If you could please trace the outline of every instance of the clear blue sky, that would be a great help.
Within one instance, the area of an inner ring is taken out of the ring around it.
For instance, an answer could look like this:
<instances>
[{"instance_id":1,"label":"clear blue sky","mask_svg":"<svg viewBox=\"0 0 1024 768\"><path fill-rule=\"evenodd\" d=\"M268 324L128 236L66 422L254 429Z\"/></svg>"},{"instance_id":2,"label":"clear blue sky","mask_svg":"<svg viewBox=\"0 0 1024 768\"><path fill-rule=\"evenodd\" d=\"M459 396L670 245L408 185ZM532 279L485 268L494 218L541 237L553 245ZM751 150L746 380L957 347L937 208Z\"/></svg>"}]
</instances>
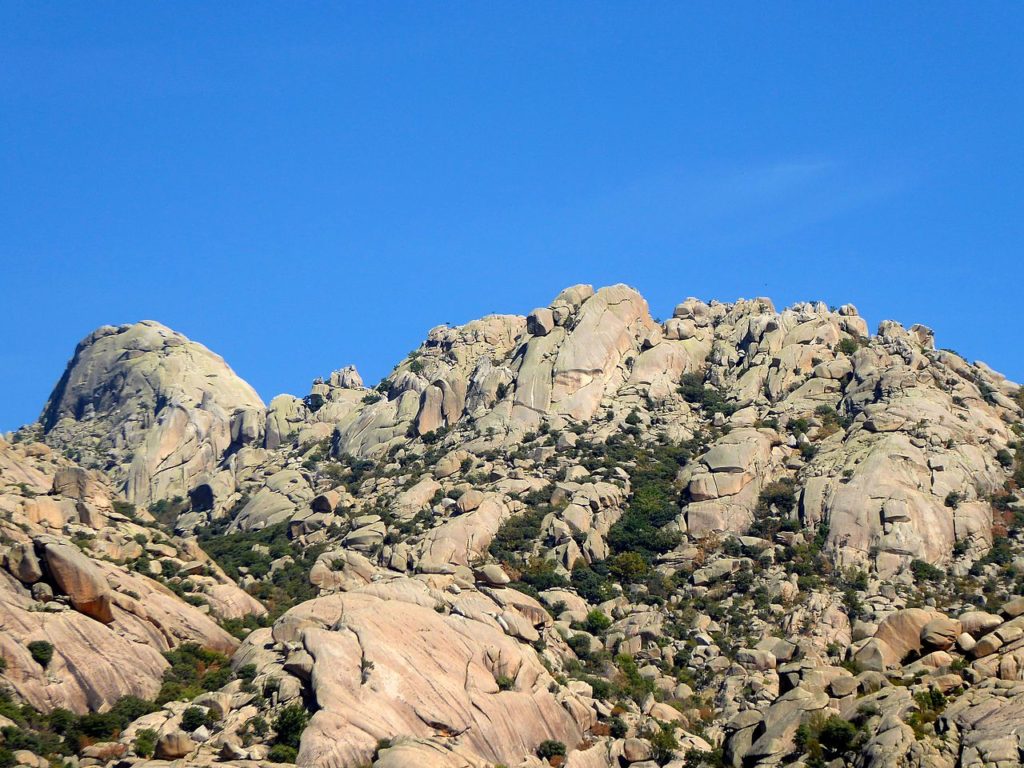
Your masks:
<instances>
[{"instance_id":1,"label":"clear blue sky","mask_svg":"<svg viewBox=\"0 0 1024 768\"><path fill-rule=\"evenodd\" d=\"M687 295L726 300L768 294L780 305L807 298L856 303L874 328L885 317L935 327L939 343L1024 380L1021 289L1024 236L1024 3L528 3L55 3L2 1L0 17L0 430L34 420L78 340L97 325L155 318L214 348L267 399L284 390L303 395L313 377L354 362L372 384L439 322L459 323L490 312L527 312L570 284L626 282L639 288L662 318Z\"/></svg>"}]
</instances>

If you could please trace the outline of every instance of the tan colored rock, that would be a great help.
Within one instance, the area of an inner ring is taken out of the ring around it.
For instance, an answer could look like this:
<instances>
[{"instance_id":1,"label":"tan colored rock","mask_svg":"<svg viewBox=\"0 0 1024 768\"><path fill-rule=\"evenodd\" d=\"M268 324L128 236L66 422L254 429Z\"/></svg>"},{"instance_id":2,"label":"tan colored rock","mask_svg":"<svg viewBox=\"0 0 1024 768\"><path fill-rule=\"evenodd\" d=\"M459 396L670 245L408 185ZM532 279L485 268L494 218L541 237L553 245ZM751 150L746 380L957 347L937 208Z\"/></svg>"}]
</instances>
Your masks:
<instances>
[{"instance_id":1,"label":"tan colored rock","mask_svg":"<svg viewBox=\"0 0 1024 768\"><path fill-rule=\"evenodd\" d=\"M410 603L378 596L351 592L313 600L289 611L274 628L274 637L283 641L298 638L314 660L312 683L319 707L303 735L298 764L361 765L370 759L378 740L402 735L423 738L442 732L462 734L461 743L469 753L488 761L512 763L531 753L544 738L576 743L594 719L589 710L567 699L564 707L549 690L552 681L531 648L509 637L496 621L482 614L478 620L439 614L431 604ZM496 680L503 675L516 681L512 689L502 691Z\"/></svg>"},{"instance_id":2,"label":"tan colored rock","mask_svg":"<svg viewBox=\"0 0 1024 768\"><path fill-rule=\"evenodd\" d=\"M213 469L232 443L231 418L237 410L263 411L264 405L253 389L233 373L223 360L204 347L155 322L146 320L137 324L100 328L82 340L40 418L51 444L83 448L95 441L96 459L115 459L114 476L124 484L128 499L143 509L155 499L187 495L195 479Z\"/></svg>"},{"instance_id":3,"label":"tan colored rock","mask_svg":"<svg viewBox=\"0 0 1024 768\"><path fill-rule=\"evenodd\" d=\"M898 661L902 661L909 653L921 651L923 631L932 621L949 621L943 615L936 612L917 608L910 608L893 612L881 621L875 635L877 639L885 642L895 655Z\"/></svg>"},{"instance_id":4,"label":"tan colored rock","mask_svg":"<svg viewBox=\"0 0 1024 768\"><path fill-rule=\"evenodd\" d=\"M637 763L648 760L651 756L652 752L651 744L644 740L637 738L628 738L623 741L622 751L623 759L628 763Z\"/></svg>"},{"instance_id":5,"label":"tan colored rock","mask_svg":"<svg viewBox=\"0 0 1024 768\"><path fill-rule=\"evenodd\" d=\"M1020 596L1012 599L1003 604L1001 610L1004 616L1011 619L1019 616L1024 615L1024 596Z\"/></svg>"},{"instance_id":6,"label":"tan colored rock","mask_svg":"<svg viewBox=\"0 0 1024 768\"><path fill-rule=\"evenodd\" d=\"M888 669L898 665L903 658L883 640L876 637L868 640L856 653L854 657L857 663L865 670L884 673Z\"/></svg>"},{"instance_id":7,"label":"tan colored rock","mask_svg":"<svg viewBox=\"0 0 1024 768\"><path fill-rule=\"evenodd\" d=\"M947 650L953 647L962 631L962 625L958 622L944 617L931 620L921 630L920 638L922 646L940 650Z\"/></svg>"},{"instance_id":8,"label":"tan colored rock","mask_svg":"<svg viewBox=\"0 0 1024 768\"><path fill-rule=\"evenodd\" d=\"M163 735L158 739L155 752L155 757L160 760L175 760L186 757L194 751L196 745L185 732L178 730Z\"/></svg>"},{"instance_id":9,"label":"tan colored rock","mask_svg":"<svg viewBox=\"0 0 1024 768\"><path fill-rule=\"evenodd\" d=\"M393 506L393 513L398 517L404 519L413 517L417 513L428 507L435 494L441 487L437 481L430 477L425 476L409 489L404 491L398 495Z\"/></svg>"},{"instance_id":10,"label":"tan colored rock","mask_svg":"<svg viewBox=\"0 0 1024 768\"><path fill-rule=\"evenodd\" d=\"M555 322L554 315L551 309L545 308L540 308L535 310L527 316L527 331L534 336L545 336L553 330L555 326Z\"/></svg>"},{"instance_id":11,"label":"tan colored rock","mask_svg":"<svg viewBox=\"0 0 1024 768\"><path fill-rule=\"evenodd\" d=\"M510 579L507 573L496 563L489 563L477 569L476 573L478 577L482 582L492 586L502 586L509 583Z\"/></svg>"},{"instance_id":12,"label":"tan colored rock","mask_svg":"<svg viewBox=\"0 0 1024 768\"><path fill-rule=\"evenodd\" d=\"M78 611L105 624L113 622L110 588L100 571L94 566L92 561L72 545L55 542L43 543L43 555L48 570L60 591L69 597L73 607Z\"/></svg>"},{"instance_id":13,"label":"tan colored rock","mask_svg":"<svg viewBox=\"0 0 1024 768\"><path fill-rule=\"evenodd\" d=\"M31 543L26 542L13 545L4 556L4 567L21 582L28 585L38 582L42 577L42 568Z\"/></svg>"},{"instance_id":14,"label":"tan colored rock","mask_svg":"<svg viewBox=\"0 0 1024 768\"><path fill-rule=\"evenodd\" d=\"M20 699L43 712L59 706L78 713L105 708L127 695L151 700L158 692L167 662L161 654L183 642L193 642L230 655L238 643L195 606L189 605L165 587L137 573L131 573L109 563L89 560L71 544L50 544L45 545L47 561L51 550L59 555L69 550L85 559L89 565L59 563L62 572L67 571L65 586L94 609L109 610L112 620L106 624L76 610L40 611L33 601L42 595L30 596L7 575L0 571L0 614L4 621L0 639L0 654L8 664L5 679ZM32 640L45 640L54 646L54 656L45 670L33 661L26 647ZM40 581L33 589L47 585Z\"/></svg>"},{"instance_id":15,"label":"tan colored rock","mask_svg":"<svg viewBox=\"0 0 1024 768\"><path fill-rule=\"evenodd\" d=\"M957 620L962 624L963 631L977 638L1000 626L1004 622L1000 616L982 611L969 611L960 615Z\"/></svg>"},{"instance_id":16,"label":"tan colored rock","mask_svg":"<svg viewBox=\"0 0 1024 768\"><path fill-rule=\"evenodd\" d=\"M484 493L475 489L470 489L463 493L457 500L457 508L462 513L472 512L479 507L486 497Z\"/></svg>"},{"instance_id":17,"label":"tan colored rock","mask_svg":"<svg viewBox=\"0 0 1024 768\"><path fill-rule=\"evenodd\" d=\"M424 537L418 548L417 567L428 572L442 572L458 565L469 565L483 556L501 525L511 514L507 506L495 497L488 497L474 510L458 516L430 530Z\"/></svg>"}]
</instances>

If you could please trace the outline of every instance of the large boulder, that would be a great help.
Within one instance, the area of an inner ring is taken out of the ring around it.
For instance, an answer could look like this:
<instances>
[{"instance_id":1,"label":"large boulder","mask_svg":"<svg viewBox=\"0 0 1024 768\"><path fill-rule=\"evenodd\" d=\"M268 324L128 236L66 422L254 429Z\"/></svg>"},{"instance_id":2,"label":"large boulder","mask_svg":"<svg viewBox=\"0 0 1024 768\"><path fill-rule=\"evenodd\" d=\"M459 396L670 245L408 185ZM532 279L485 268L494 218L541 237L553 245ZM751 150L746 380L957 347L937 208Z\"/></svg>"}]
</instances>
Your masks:
<instances>
[{"instance_id":1,"label":"large boulder","mask_svg":"<svg viewBox=\"0 0 1024 768\"><path fill-rule=\"evenodd\" d=\"M942 613L918 608L909 608L896 611L883 619L879 625L874 637L886 643L900 661L907 657L910 653L921 651L924 637L928 634L924 631L930 624L933 629L948 620Z\"/></svg>"},{"instance_id":2,"label":"large boulder","mask_svg":"<svg viewBox=\"0 0 1024 768\"><path fill-rule=\"evenodd\" d=\"M111 607L111 591L101 572L94 565L92 560L84 555L73 545L54 541L42 542L42 549L47 569L60 592L68 596L72 605L77 611L105 624L111 623L114 619Z\"/></svg>"},{"instance_id":3,"label":"large boulder","mask_svg":"<svg viewBox=\"0 0 1024 768\"><path fill-rule=\"evenodd\" d=\"M359 766L369 763L380 740L398 737L429 738L439 734L461 734L461 748L480 761L515 764L547 738L575 745L592 722L593 714L569 693L560 691L532 648L512 637L495 616L496 606L481 595L461 594L458 615L438 611L437 596L411 579L312 600L288 611L273 628L276 642L299 643L312 658L312 692L318 707L303 735L298 761L301 765ZM531 621L510 605L505 618Z\"/></svg>"},{"instance_id":4,"label":"large boulder","mask_svg":"<svg viewBox=\"0 0 1024 768\"><path fill-rule=\"evenodd\" d=\"M49 442L60 447L73 447L95 463L110 466L113 476L122 483L129 500L143 508L157 499L187 495L197 478L213 470L232 443L232 418L241 437L247 430L237 426L253 422L236 416L245 412L262 413L265 407L256 392L233 372L219 355L156 322L145 321L130 325L102 327L83 339L50 397L40 419Z\"/></svg>"}]
</instances>

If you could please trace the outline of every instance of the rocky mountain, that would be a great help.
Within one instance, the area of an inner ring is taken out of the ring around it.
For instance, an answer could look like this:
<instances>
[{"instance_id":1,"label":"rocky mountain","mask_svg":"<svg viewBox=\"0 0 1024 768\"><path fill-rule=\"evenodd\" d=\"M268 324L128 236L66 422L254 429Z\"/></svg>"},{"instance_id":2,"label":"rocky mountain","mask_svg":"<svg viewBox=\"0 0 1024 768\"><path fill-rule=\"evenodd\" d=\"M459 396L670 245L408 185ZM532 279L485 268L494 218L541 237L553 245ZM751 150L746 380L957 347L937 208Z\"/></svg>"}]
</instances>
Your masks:
<instances>
[{"instance_id":1,"label":"rocky mountain","mask_svg":"<svg viewBox=\"0 0 1024 768\"><path fill-rule=\"evenodd\" d=\"M685 299L666 322L656 320L635 289L579 285L525 316L493 315L456 327L438 326L372 390L351 366L314 382L306 397L278 396L267 406L216 354L155 322L99 329L81 342L39 419L0 445L0 603L4 736L9 763L65 754L80 765L257 765L277 763L344 768L531 766L918 766L932 768L1019 765L1024 756L1024 396L1020 387L986 366L937 347L931 330L884 321L873 335L854 307L804 303L778 311L767 298L723 303Z\"/></svg>"},{"instance_id":2,"label":"rocky mountain","mask_svg":"<svg viewBox=\"0 0 1024 768\"><path fill-rule=\"evenodd\" d=\"M137 324L99 328L80 342L64 374L51 395L40 418L49 443L105 470L122 486L127 499L141 506L192 490L232 447L243 444L261 430L264 406L257 393L228 367L219 356L158 323L146 321Z\"/></svg>"}]
</instances>

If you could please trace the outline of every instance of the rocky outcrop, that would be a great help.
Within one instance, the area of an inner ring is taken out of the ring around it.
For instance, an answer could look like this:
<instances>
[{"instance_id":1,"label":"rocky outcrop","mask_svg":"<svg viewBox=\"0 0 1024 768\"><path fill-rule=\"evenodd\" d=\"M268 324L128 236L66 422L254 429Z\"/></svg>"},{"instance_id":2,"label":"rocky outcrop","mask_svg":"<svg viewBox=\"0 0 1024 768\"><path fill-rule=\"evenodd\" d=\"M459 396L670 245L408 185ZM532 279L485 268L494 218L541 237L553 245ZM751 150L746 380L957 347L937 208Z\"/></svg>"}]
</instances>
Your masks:
<instances>
[{"instance_id":1,"label":"rocky outcrop","mask_svg":"<svg viewBox=\"0 0 1024 768\"><path fill-rule=\"evenodd\" d=\"M188 641L229 654L239 643L198 607L186 602L166 586L128 566L145 554L153 556L161 573L161 558L180 565L204 556L184 541L177 546L152 540L158 535L144 519L132 519L115 509L116 495L99 474L83 470L39 443L24 442L11 445L0 441L0 560L0 656L6 661L0 676L18 697L44 712L59 706L79 713L105 709L124 696L153 698L169 665L161 653ZM213 613L240 618L266 610L212 565L210 575L194 574L192 588L210 590L209 601ZM34 660L27 646L36 640L51 644L54 654L44 668ZM66 512L57 520L34 516L43 500Z\"/></svg>"},{"instance_id":2,"label":"rocky outcrop","mask_svg":"<svg viewBox=\"0 0 1024 768\"><path fill-rule=\"evenodd\" d=\"M298 764L350 768L368 763L380 740L401 736L460 744L460 751L486 762L511 762L534 751L543 740L554 739L575 745L592 721L588 709L566 692L552 693L553 681L532 648L511 636L505 625L518 619L530 625L545 615L542 610L526 616L511 606L502 611L503 618L494 618L500 609L488 598L471 592L445 597L416 580L399 580L353 592L316 599L291 610L274 626L274 640L302 648L311 658L311 691L318 708L302 738Z\"/></svg>"},{"instance_id":3,"label":"rocky outcrop","mask_svg":"<svg viewBox=\"0 0 1024 768\"><path fill-rule=\"evenodd\" d=\"M749 768L787 764L949 768L1012 765L1024 662L1024 599L1016 597L1024 570L1024 392L988 367L937 348L930 330L883 322L874 336L854 307L804 303L780 310L764 297L727 304L685 299L664 323L652 318L642 297L628 286L575 286L525 316L493 315L456 327L440 326L372 390L350 366L315 381L306 397L278 396L266 410L188 341L154 324L100 330L84 343L43 415L47 440L90 464L87 470L20 432L18 446L0 446L0 530L3 674L19 698L45 708L102 709L121 693L151 696L166 663L159 651L189 640L230 652L235 645L216 621L247 637L231 662L239 679L137 719L113 745L100 745L82 760L130 760L133 734L152 728L161 757L197 765L256 765L300 742L298 763L310 766L533 766L679 768L720 746L704 763ZM34 638L53 642L55 655L44 669L23 647ZM251 621L265 612L256 594L281 616L268 628ZM162 529L141 505L171 495L182 500L153 507ZM223 569L205 555L199 541L223 558ZM298 740L303 711L312 718Z\"/></svg>"},{"instance_id":4,"label":"rocky outcrop","mask_svg":"<svg viewBox=\"0 0 1024 768\"><path fill-rule=\"evenodd\" d=\"M42 551L42 558L59 591L67 596L74 609L104 624L110 624L113 620L111 591L99 568L73 545L59 542L59 541L36 540L36 548Z\"/></svg>"},{"instance_id":5,"label":"rocky outcrop","mask_svg":"<svg viewBox=\"0 0 1024 768\"><path fill-rule=\"evenodd\" d=\"M253 389L236 375L223 360L199 344L155 322L145 321L131 325L102 327L81 341L40 417L49 444L74 450L85 463L107 468L122 485L129 500L142 507L158 499L187 495L201 476L213 471L230 446L260 440L263 403Z\"/></svg>"}]
</instances>

